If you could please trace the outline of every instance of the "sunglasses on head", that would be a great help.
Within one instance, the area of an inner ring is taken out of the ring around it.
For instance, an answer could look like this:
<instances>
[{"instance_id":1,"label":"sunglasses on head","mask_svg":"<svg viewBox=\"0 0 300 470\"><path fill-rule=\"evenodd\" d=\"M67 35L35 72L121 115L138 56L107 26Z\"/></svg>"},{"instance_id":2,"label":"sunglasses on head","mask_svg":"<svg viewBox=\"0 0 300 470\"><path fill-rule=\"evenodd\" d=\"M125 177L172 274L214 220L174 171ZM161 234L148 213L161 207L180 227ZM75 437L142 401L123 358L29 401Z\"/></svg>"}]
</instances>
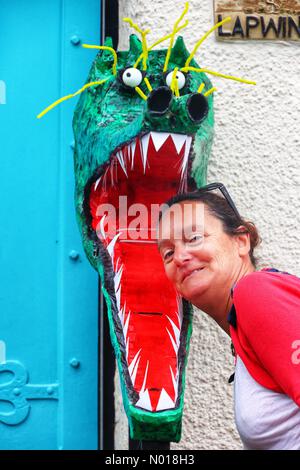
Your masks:
<instances>
[{"instance_id":1,"label":"sunglasses on head","mask_svg":"<svg viewBox=\"0 0 300 470\"><path fill-rule=\"evenodd\" d=\"M237 218L241 220L241 217L229 193L224 184L217 182L213 183L211 183L196 190L189 194L199 194L212 191L218 190L220 191Z\"/></svg>"}]
</instances>

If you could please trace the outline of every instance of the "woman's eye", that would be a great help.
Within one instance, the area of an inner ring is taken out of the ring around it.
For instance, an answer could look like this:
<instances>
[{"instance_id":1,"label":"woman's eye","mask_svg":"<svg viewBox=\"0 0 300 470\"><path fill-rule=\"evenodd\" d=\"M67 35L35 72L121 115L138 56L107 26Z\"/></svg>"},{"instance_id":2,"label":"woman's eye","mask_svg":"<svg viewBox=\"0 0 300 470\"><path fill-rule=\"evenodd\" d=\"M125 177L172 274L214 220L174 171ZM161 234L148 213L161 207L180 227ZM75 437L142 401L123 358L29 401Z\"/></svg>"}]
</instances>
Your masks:
<instances>
[{"instance_id":1,"label":"woman's eye","mask_svg":"<svg viewBox=\"0 0 300 470\"><path fill-rule=\"evenodd\" d=\"M123 84L129 87L134 88L138 86L142 83L143 79L143 75L141 71L138 69L132 67L127 69L122 73L121 77Z\"/></svg>"},{"instance_id":2,"label":"woman's eye","mask_svg":"<svg viewBox=\"0 0 300 470\"><path fill-rule=\"evenodd\" d=\"M201 235L195 235L193 236L188 239L188 243L193 244L201 242L203 240L203 236Z\"/></svg>"},{"instance_id":3,"label":"woman's eye","mask_svg":"<svg viewBox=\"0 0 300 470\"><path fill-rule=\"evenodd\" d=\"M178 70L176 74L177 81L179 90L183 88L185 85L186 80L185 76L182 72ZM168 73L166 77L166 83L170 88L173 77L173 71L169 73Z\"/></svg>"},{"instance_id":4,"label":"woman's eye","mask_svg":"<svg viewBox=\"0 0 300 470\"><path fill-rule=\"evenodd\" d=\"M173 254L173 250L169 250L164 253L163 254L163 260L165 261L169 261L171 258Z\"/></svg>"}]
</instances>

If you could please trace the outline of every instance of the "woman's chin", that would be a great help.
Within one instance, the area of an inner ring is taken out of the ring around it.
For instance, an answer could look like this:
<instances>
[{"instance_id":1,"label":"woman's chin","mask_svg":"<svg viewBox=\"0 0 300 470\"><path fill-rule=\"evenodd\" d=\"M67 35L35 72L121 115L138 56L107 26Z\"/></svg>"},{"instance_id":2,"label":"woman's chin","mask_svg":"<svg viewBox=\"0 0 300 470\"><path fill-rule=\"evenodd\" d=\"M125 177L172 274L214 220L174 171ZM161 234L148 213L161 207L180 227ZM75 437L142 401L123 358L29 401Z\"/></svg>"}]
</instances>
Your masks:
<instances>
[{"instance_id":1,"label":"woman's chin","mask_svg":"<svg viewBox=\"0 0 300 470\"><path fill-rule=\"evenodd\" d=\"M195 304L196 300L200 298L209 287L209 283L208 280L203 279L201 275L201 271L195 274L187 279L184 280L181 287L181 295L187 300Z\"/></svg>"}]
</instances>

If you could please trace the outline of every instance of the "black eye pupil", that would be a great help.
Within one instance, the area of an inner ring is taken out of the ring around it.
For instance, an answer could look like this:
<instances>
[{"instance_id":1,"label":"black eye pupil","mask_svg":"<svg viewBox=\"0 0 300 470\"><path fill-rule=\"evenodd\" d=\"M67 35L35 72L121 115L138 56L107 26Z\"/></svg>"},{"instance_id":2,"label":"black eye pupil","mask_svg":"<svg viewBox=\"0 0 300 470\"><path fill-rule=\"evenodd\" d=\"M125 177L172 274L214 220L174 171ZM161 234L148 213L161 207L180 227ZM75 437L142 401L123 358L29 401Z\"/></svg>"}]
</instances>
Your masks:
<instances>
[{"instance_id":1,"label":"black eye pupil","mask_svg":"<svg viewBox=\"0 0 300 470\"><path fill-rule=\"evenodd\" d=\"M131 77L131 73L129 72L127 72L126 75L127 77Z\"/></svg>"}]
</instances>

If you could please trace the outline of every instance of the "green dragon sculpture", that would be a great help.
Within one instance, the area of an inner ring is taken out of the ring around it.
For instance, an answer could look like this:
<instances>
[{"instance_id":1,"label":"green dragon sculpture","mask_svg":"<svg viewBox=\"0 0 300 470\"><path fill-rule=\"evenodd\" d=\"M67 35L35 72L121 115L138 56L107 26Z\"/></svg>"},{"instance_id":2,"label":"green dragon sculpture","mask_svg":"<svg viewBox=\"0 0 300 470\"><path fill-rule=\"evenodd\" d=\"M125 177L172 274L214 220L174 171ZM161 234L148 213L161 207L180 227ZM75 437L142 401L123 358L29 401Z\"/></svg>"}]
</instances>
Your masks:
<instances>
[{"instance_id":1,"label":"green dragon sculpture","mask_svg":"<svg viewBox=\"0 0 300 470\"><path fill-rule=\"evenodd\" d=\"M135 35L130 36L129 51L113 51L111 39L107 39L104 46L86 46L100 49L91 68L86 85L77 92L59 100L45 110L39 117L57 104L77 94L81 95L74 114L73 126L75 138L74 160L75 164L76 188L75 196L77 217L86 254L91 264L99 273L107 306L111 338L119 370L124 405L128 418L132 438L141 440L180 441L184 396L185 372L192 328L192 306L179 297L165 276L155 240L155 228L161 204L176 193L195 189L206 183L207 165L212 144L214 119L213 106L213 89L207 73L247 83L252 82L200 68L194 59L195 52L206 37L228 18L216 25L198 41L191 54L187 51L182 36L174 36L188 24L179 26L188 8L187 3L182 14L175 24L172 33L148 47L146 37L148 31L143 31L129 19L125 19L141 36L141 40ZM153 50L163 40L169 40L169 49ZM151 217L154 207L158 209L155 217Z\"/></svg>"}]
</instances>

